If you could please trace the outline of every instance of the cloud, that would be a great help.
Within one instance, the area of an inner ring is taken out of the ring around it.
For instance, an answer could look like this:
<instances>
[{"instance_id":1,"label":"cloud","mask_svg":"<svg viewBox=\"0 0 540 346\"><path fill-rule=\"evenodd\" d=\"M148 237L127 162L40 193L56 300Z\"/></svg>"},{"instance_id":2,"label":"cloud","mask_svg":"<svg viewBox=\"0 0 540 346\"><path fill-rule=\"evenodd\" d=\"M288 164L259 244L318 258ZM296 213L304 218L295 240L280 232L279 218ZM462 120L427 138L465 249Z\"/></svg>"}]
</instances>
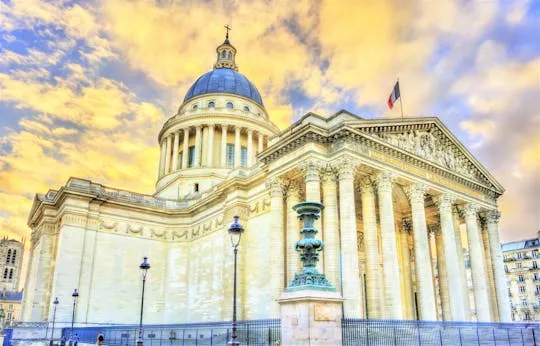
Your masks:
<instances>
[{"instance_id":1,"label":"cloud","mask_svg":"<svg viewBox=\"0 0 540 346\"><path fill-rule=\"evenodd\" d=\"M508 190L501 200L503 240L532 235L531 228L538 227L538 157L538 114L537 110L539 53L529 42L512 40L513 35L525 37L534 25L530 12L530 1L520 1L510 8L501 1L445 1L417 0L406 4L393 0L367 1L246 1L165 2L114 0L78 4L62 1L25 0L0 4L0 20L2 24L0 64L0 103L7 111L0 120L0 205L6 205L9 198L17 204L0 208L0 231L26 233L24 226L33 193L61 186L69 176L86 177L109 185L150 192L155 180L158 151L155 139L164 120L178 108L184 94L197 77L211 69L215 58L215 47L224 40L222 24L232 23L231 41L238 50L237 61L239 68L259 89L271 119L282 129L310 110L329 115L342 108L363 112L369 110L368 117L399 116L399 110L387 111L385 101L398 76L400 80L405 115L439 115Z\"/></svg>"}]
</instances>

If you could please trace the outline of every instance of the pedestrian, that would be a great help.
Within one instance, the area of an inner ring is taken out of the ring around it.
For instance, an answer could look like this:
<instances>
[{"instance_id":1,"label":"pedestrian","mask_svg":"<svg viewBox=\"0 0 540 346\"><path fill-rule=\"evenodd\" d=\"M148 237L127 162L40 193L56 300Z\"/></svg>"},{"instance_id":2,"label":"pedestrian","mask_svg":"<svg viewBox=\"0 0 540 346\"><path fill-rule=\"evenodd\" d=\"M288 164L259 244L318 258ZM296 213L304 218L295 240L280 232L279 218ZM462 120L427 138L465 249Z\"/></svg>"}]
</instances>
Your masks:
<instances>
[{"instance_id":1,"label":"pedestrian","mask_svg":"<svg viewBox=\"0 0 540 346\"><path fill-rule=\"evenodd\" d=\"M103 332L100 332L97 337L97 340L96 345L103 345L104 341L104 336Z\"/></svg>"},{"instance_id":2,"label":"pedestrian","mask_svg":"<svg viewBox=\"0 0 540 346\"><path fill-rule=\"evenodd\" d=\"M75 334L73 339L74 343L74 346L77 346L78 344L79 338L78 334Z\"/></svg>"},{"instance_id":3,"label":"pedestrian","mask_svg":"<svg viewBox=\"0 0 540 346\"><path fill-rule=\"evenodd\" d=\"M61 346L65 346L66 342L66 337L64 334L61 338L60 343Z\"/></svg>"}]
</instances>

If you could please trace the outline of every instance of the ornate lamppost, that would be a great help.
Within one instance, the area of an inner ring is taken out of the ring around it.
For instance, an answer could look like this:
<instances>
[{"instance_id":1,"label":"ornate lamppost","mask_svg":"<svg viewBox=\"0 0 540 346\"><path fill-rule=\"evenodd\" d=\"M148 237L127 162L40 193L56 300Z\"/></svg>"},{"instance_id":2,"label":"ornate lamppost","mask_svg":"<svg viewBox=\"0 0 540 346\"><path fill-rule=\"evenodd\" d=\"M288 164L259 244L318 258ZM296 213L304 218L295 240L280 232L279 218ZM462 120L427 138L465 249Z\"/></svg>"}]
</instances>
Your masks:
<instances>
[{"instance_id":1,"label":"ornate lamppost","mask_svg":"<svg viewBox=\"0 0 540 346\"><path fill-rule=\"evenodd\" d=\"M78 290L76 289L75 288L72 294L73 300L73 308L72 315L71 328L69 344L70 346L73 345L73 339L74 333L73 335L74 327L74 323L76 306L77 300L79 296Z\"/></svg>"},{"instance_id":2,"label":"ornate lamppost","mask_svg":"<svg viewBox=\"0 0 540 346\"><path fill-rule=\"evenodd\" d=\"M143 344L143 332L142 325L143 317L144 299L145 285L147 273L150 268L150 265L148 261L147 262L147 257L144 257L142 262L139 267L141 271L142 275L142 294L141 303L140 316L139 331L137 343L137 346L142 346Z\"/></svg>"},{"instance_id":3,"label":"ornate lamppost","mask_svg":"<svg viewBox=\"0 0 540 346\"><path fill-rule=\"evenodd\" d=\"M56 296L54 302L53 300L54 308L53 313L52 330L50 342L50 346L53 346L54 341L54 336L55 318L57 306L59 303L59 301L57 297Z\"/></svg>"},{"instance_id":4,"label":"ornate lamppost","mask_svg":"<svg viewBox=\"0 0 540 346\"><path fill-rule=\"evenodd\" d=\"M296 273L294 278L286 290L287 292L309 289L323 291L336 291L335 287L329 282L324 274L318 272L316 265L319 260L319 252L323 250L324 246L324 242L314 237L319 232L314 228L314 223L319 217L321 211L324 207L321 203L313 202L302 202L291 207L297 212L299 220L303 221L303 227L301 231L303 238L296 242L295 247L296 251L300 252L300 258L303 264L302 272Z\"/></svg>"},{"instance_id":5,"label":"ornate lamppost","mask_svg":"<svg viewBox=\"0 0 540 346\"><path fill-rule=\"evenodd\" d=\"M239 217L234 215L234 220L228 229L234 254L234 266L233 289L233 310L232 331L232 335L228 345L232 346L236 346L241 345L237 339L236 330L236 307L237 285L237 258L238 246L240 242L241 236L244 230L242 225L238 221Z\"/></svg>"}]
</instances>

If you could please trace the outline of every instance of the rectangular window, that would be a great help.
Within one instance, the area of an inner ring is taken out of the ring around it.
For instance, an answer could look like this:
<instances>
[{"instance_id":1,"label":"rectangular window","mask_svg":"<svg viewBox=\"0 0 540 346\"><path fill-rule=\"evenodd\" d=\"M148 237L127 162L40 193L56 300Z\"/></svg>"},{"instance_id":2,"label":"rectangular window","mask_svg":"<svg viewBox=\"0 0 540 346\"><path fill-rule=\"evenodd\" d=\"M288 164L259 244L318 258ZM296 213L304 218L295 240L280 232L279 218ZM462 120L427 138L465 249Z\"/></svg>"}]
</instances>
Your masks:
<instances>
[{"instance_id":1,"label":"rectangular window","mask_svg":"<svg viewBox=\"0 0 540 346\"><path fill-rule=\"evenodd\" d=\"M532 267L533 269L537 269L538 267L537 261L532 261Z\"/></svg>"},{"instance_id":2,"label":"rectangular window","mask_svg":"<svg viewBox=\"0 0 540 346\"><path fill-rule=\"evenodd\" d=\"M537 295L540 294L540 285L536 285L536 293Z\"/></svg>"},{"instance_id":3,"label":"rectangular window","mask_svg":"<svg viewBox=\"0 0 540 346\"><path fill-rule=\"evenodd\" d=\"M508 273L508 266L506 265L504 265L505 272Z\"/></svg>"},{"instance_id":4,"label":"rectangular window","mask_svg":"<svg viewBox=\"0 0 540 346\"><path fill-rule=\"evenodd\" d=\"M247 157L247 148L245 147L241 147L241 167L246 168L247 168Z\"/></svg>"},{"instance_id":5,"label":"rectangular window","mask_svg":"<svg viewBox=\"0 0 540 346\"><path fill-rule=\"evenodd\" d=\"M520 282L524 282L524 278L523 275L519 275L518 277L518 281Z\"/></svg>"},{"instance_id":6,"label":"rectangular window","mask_svg":"<svg viewBox=\"0 0 540 346\"><path fill-rule=\"evenodd\" d=\"M518 269L522 268L522 263L516 263L516 268Z\"/></svg>"},{"instance_id":7,"label":"rectangular window","mask_svg":"<svg viewBox=\"0 0 540 346\"><path fill-rule=\"evenodd\" d=\"M537 273L535 273L534 276L534 281L540 281L540 275Z\"/></svg>"},{"instance_id":8,"label":"rectangular window","mask_svg":"<svg viewBox=\"0 0 540 346\"><path fill-rule=\"evenodd\" d=\"M538 256L538 250L533 250L532 252L532 256L533 258L537 258Z\"/></svg>"},{"instance_id":9,"label":"rectangular window","mask_svg":"<svg viewBox=\"0 0 540 346\"><path fill-rule=\"evenodd\" d=\"M188 150L189 150L188 162L188 166L189 168L194 167L195 161L195 146L190 146Z\"/></svg>"},{"instance_id":10,"label":"rectangular window","mask_svg":"<svg viewBox=\"0 0 540 346\"><path fill-rule=\"evenodd\" d=\"M235 150L233 149L235 149L233 144L227 144L227 149L226 153L227 157L227 167L230 168L234 168Z\"/></svg>"},{"instance_id":11,"label":"rectangular window","mask_svg":"<svg viewBox=\"0 0 540 346\"><path fill-rule=\"evenodd\" d=\"M525 286L519 286L519 292L521 293L525 293Z\"/></svg>"},{"instance_id":12,"label":"rectangular window","mask_svg":"<svg viewBox=\"0 0 540 346\"><path fill-rule=\"evenodd\" d=\"M527 305L527 300L523 299L522 298L521 304L523 307L527 307L528 303Z\"/></svg>"},{"instance_id":13,"label":"rectangular window","mask_svg":"<svg viewBox=\"0 0 540 346\"><path fill-rule=\"evenodd\" d=\"M517 253L517 258L520 259L522 259L522 253L520 252Z\"/></svg>"}]
</instances>

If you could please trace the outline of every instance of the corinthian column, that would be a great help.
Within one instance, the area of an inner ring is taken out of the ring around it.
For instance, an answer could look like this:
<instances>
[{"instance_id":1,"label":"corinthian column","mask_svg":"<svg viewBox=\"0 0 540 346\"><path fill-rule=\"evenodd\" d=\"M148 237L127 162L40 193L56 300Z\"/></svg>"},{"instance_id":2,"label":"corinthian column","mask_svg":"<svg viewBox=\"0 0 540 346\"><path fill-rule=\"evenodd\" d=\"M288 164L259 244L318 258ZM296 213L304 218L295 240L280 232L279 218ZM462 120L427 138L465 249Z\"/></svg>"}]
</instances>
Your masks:
<instances>
[{"instance_id":1,"label":"corinthian column","mask_svg":"<svg viewBox=\"0 0 540 346\"><path fill-rule=\"evenodd\" d=\"M301 164L300 167L304 174L305 180L305 191L306 201L316 202L321 203L320 186L320 182L319 171L320 163L315 161L308 161ZM315 228L319 231L319 237L324 240L325 238L324 231L321 225L321 220L317 219L314 224ZM318 272L324 273L324 261L321 256L316 268L320 271Z\"/></svg>"},{"instance_id":2,"label":"corinthian column","mask_svg":"<svg viewBox=\"0 0 540 346\"><path fill-rule=\"evenodd\" d=\"M348 318L361 318L361 301L357 236L355 203L354 190L353 167L350 162L344 161L338 165L339 193L340 221L340 226L342 258L346 259L342 262L342 287L344 302L344 316Z\"/></svg>"},{"instance_id":3,"label":"corinthian column","mask_svg":"<svg viewBox=\"0 0 540 346\"><path fill-rule=\"evenodd\" d=\"M236 168L241 166L241 153L240 134L241 128L237 126L235 128L235 158L234 167Z\"/></svg>"},{"instance_id":4,"label":"corinthian column","mask_svg":"<svg viewBox=\"0 0 540 346\"><path fill-rule=\"evenodd\" d=\"M182 161L182 168L184 169L188 168L189 152L189 127L185 127L187 128L184 128L183 150Z\"/></svg>"},{"instance_id":5,"label":"corinthian column","mask_svg":"<svg viewBox=\"0 0 540 346\"><path fill-rule=\"evenodd\" d=\"M208 133L207 154L207 166L210 167L214 167L214 157L213 153L214 149L214 144L215 128L214 124L210 124L208 127Z\"/></svg>"},{"instance_id":6,"label":"corinthian column","mask_svg":"<svg viewBox=\"0 0 540 346\"><path fill-rule=\"evenodd\" d=\"M248 132L247 155L247 167L251 167L253 163L253 149L252 151L253 145L253 130L249 129L248 128Z\"/></svg>"},{"instance_id":7,"label":"corinthian column","mask_svg":"<svg viewBox=\"0 0 540 346\"><path fill-rule=\"evenodd\" d=\"M487 322L491 321L491 316L489 302L489 291L488 287L484 261L484 254L480 232L478 227L477 216L478 206L469 203L464 206L465 220L467 227L467 235L469 248L473 286L477 319L480 322Z\"/></svg>"},{"instance_id":8,"label":"corinthian column","mask_svg":"<svg viewBox=\"0 0 540 346\"><path fill-rule=\"evenodd\" d=\"M279 317L279 305L276 301L282 293L285 286L284 283L284 248L283 199L283 189L281 179L277 178L270 178L267 183L270 195L270 223L269 228L271 231L269 248L274 249L270 258L271 286L271 317L275 318Z\"/></svg>"},{"instance_id":9,"label":"corinthian column","mask_svg":"<svg viewBox=\"0 0 540 346\"><path fill-rule=\"evenodd\" d=\"M410 320L414 319L414 310L412 286L411 268L411 264L409 242L409 235L411 231L411 224L410 220L404 219L402 222L402 226L400 232L400 243L402 259L401 266L401 279L404 295L403 303L405 308L403 310L404 319Z\"/></svg>"},{"instance_id":10,"label":"corinthian column","mask_svg":"<svg viewBox=\"0 0 540 346\"><path fill-rule=\"evenodd\" d=\"M399 277L399 270L397 252L396 234L393 205L392 192L393 186L396 176L388 172L384 172L377 175L376 185L378 193L379 209L379 214L381 233L383 272L385 310L383 315L385 319L389 319L398 320L403 319L401 292L401 287Z\"/></svg>"},{"instance_id":11,"label":"corinthian column","mask_svg":"<svg viewBox=\"0 0 540 346\"><path fill-rule=\"evenodd\" d=\"M178 169L178 165L179 145L179 132L177 131L175 132L174 133L173 149L172 166L172 172L176 171Z\"/></svg>"},{"instance_id":12,"label":"corinthian column","mask_svg":"<svg viewBox=\"0 0 540 346\"><path fill-rule=\"evenodd\" d=\"M160 147L161 150L160 155L159 171L158 176L160 177L164 175L165 164L166 142L167 141L163 140Z\"/></svg>"},{"instance_id":13,"label":"corinthian column","mask_svg":"<svg viewBox=\"0 0 540 346\"><path fill-rule=\"evenodd\" d=\"M195 146L194 161L194 165L195 167L199 167L201 166L202 140L201 127L200 125L196 127Z\"/></svg>"},{"instance_id":14,"label":"corinthian column","mask_svg":"<svg viewBox=\"0 0 540 346\"><path fill-rule=\"evenodd\" d=\"M337 188L337 179L335 171L328 166L322 175L322 188L324 205L323 214L323 227L325 231L325 248L323 253L325 266L325 273L330 282L335 286L338 292L341 292L340 262L339 226L338 211Z\"/></svg>"},{"instance_id":15,"label":"corinthian column","mask_svg":"<svg viewBox=\"0 0 540 346\"><path fill-rule=\"evenodd\" d=\"M258 132L258 137L257 135L258 141L258 146L257 153L259 153L263 151L263 134L260 132Z\"/></svg>"},{"instance_id":16,"label":"corinthian column","mask_svg":"<svg viewBox=\"0 0 540 346\"><path fill-rule=\"evenodd\" d=\"M165 172L163 173L167 174L170 172L170 168L171 150L171 137L169 134L166 139L166 147L165 166Z\"/></svg>"},{"instance_id":17,"label":"corinthian column","mask_svg":"<svg viewBox=\"0 0 540 346\"><path fill-rule=\"evenodd\" d=\"M227 165L227 125L222 125L222 129L221 146L221 167L226 169Z\"/></svg>"},{"instance_id":18,"label":"corinthian column","mask_svg":"<svg viewBox=\"0 0 540 346\"><path fill-rule=\"evenodd\" d=\"M487 230L487 221L484 212L478 216L479 226L483 246L484 254L484 259L485 267L488 283L489 299L491 310L490 310L492 321L499 321L498 312L497 300L496 296L493 272L489 242Z\"/></svg>"},{"instance_id":19,"label":"corinthian column","mask_svg":"<svg viewBox=\"0 0 540 346\"><path fill-rule=\"evenodd\" d=\"M439 270L444 273L444 283L445 287L450 294L446 294L446 298L448 302L450 312L445 314L445 320L466 321L465 308L463 302L465 292L463 292L463 284L459 269L458 252L454 227L452 217L452 205L456 198L451 195L447 194L436 196L435 201L439 208L440 220L440 235L438 236L437 251L438 257L441 261L450 265L439 266ZM442 282L442 276L439 272L439 278ZM439 257L439 252L443 253Z\"/></svg>"},{"instance_id":20,"label":"corinthian column","mask_svg":"<svg viewBox=\"0 0 540 346\"><path fill-rule=\"evenodd\" d=\"M437 320L435 298L432 281L433 275L431 268L428 238L424 206L424 195L427 188L424 184L414 183L408 187L406 191L411 204L413 231L415 260L416 285L418 294L418 302L420 317L421 320Z\"/></svg>"},{"instance_id":21,"label":"corinthian column","mask_svg":"<svg viewBox=\"0 0 540 346\"><path fill-rule=\"evenodd\" d=\"M447 268L445 257L446 253L443 242L443 237L442 232L439 225L433 225L434 230L436 249L437 267L439 287L440 300L441 300L442 319L446 321L451 320L452 318L449 300L449 298Z\"/></svg>"},{"instance_id":22,"label":"corinthian column","mask_svg":"<svg viewBox=\"0 0 540 346\"><path fill-rule=\"evenodd\" d=\"M300 238L299 225L297 214L292 208L295 205L300 202L300 194L301 190L299 184L296 182L292 182L289 186L287 192L287 197L286 202L287 210L286 214L287 218L286 246L287 250L287 274L286 283L288 284L292 282L295 274L299 272L301 268L298 253L296 252L295 245Z\"/></svg>"},{"instance_id":23,"label":"corinthian column","mask_svg":"<svg viewBox=\"0 0 540 346\"><path fill-rule=\"evenodd\" d=\"M452 209L452 221L456 240L457 260L457 265L459 273L459 280L462 286L465 321L470 321L471 319L470 301L468 283L466 273L462 241L461 236L460 221L460 217L457 210L454 206Z\"/></svg>"},{"instance_id":24,"label":"corinthian column","mask_svg":"<svg viewBox=\"0 0 540 346\"><path fill-rule=\"evenodd\" d=\"M496 210L492 210L487 213L487 229L492 262L493 274L497 299L499 318L501 322L511 322L511 313L510 304L507 293L506 277L505 273L498 230L498 222L501 214Z\"/></svg>"},{"instance_id":25,"label":"corinthian column","mask_svg":"<svg viewBox=\"0 0 540 346\"><path fill-rule=\"evenodd\" d=\"M377 230L377 224L375 198L374 185L370 178L369 177L362 179L361 188L362 212L363 223L364 245L366 276L367 318L372 319L380 319L384 318L381 307L380 294L381 289L379 272L379 246Z\"/></svg>"}]
</instances>

